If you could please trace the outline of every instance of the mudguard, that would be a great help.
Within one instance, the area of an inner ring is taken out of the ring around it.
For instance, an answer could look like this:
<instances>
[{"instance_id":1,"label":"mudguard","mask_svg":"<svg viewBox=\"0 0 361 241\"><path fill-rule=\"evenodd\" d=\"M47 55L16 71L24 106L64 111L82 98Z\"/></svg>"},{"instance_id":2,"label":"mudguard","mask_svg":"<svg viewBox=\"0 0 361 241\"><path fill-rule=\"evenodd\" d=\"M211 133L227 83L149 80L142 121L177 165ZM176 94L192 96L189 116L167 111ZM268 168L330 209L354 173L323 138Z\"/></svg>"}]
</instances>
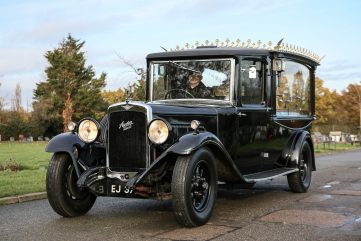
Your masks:
<instances>
[{"instance_id":1,"label":"mudguard","mask_svg":"<svg viewBox=\"0 0 361 241\"><path fill-rule=\"evenodd\" d=\"M162 164L166 161L166 156L170 154L181 155L189 155L197 150L202 147L206 147L210 148L215 155L218 161L217 166L218 171L225 176L231 181L233 181L247 184L248 182L244 178L233 161L231 157L217 136L209 132L203 132L199 133L193 133L187 134L181 137L170 147L165 151L152 163L148 169L138 176L134 178L129 180L127 184L128 187L133 187L142 180L153 170Z\"/></svg>"},{"instance_id":2,"label":"mudguard","mask_svg":"<svg viewBox=\"0 0 361 241\"><path fill-rule=\"evenodd\" d=\"M310 146L312 153L312 170L315 171L316 169L314 154L314 149L312 139L310 133L307 131L299 131L296 135L294 142L293 141L292 151L290 155L289 161L288 163L289 167L298 167L299 160L300 150L304 141L307 141Z\"/></svg>"},{"instance_id":3,"label":"mudguard","mask_svg":"<svg viewBox=\"0 0 361 241\"><path fill-rule=\"evenodd\" d=\"M45 151L54 153L59 152L67 152L72 159L78 177L80 176L80 172L78 167L77 162L73 154L73 149L74 145L79 146L77 147L82 148L86 145L85 144L78 136L79 135L69 132L67 133L63 133L56 136L51 139L47 145Z\"/></svg>"}]
</instances>

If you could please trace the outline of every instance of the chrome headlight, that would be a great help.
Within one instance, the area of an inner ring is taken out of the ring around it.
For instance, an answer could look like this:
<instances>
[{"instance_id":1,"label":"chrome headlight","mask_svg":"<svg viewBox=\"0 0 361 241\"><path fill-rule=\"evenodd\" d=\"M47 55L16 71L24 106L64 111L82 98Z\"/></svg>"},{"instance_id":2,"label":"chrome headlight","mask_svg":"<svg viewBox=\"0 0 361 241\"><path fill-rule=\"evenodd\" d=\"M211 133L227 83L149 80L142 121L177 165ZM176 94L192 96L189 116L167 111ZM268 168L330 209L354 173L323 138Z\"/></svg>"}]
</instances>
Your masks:
<instances>
[{"instance_id":1,"label":"chrome headlight","mask_svg":"<svg viewBox=\"0 0 361 241\"><path fill-rule=\"evenodd\" d=\"M167 139L169 135L169 128L167 124L162 120L158 119L154 119L150 124L148 130L148 136L151 142L158 145L161 144L163 144Z\"/></svg>"},{"instance_id":2,"label":"chrome headlight","mask_svg":"<svg viewBox=\"0 0 361 241\"><path fill-rule=\"evenodd\" d=\"M85 119L81 120L78 126L78 135L80 139L86 143L90 143L94 141L95 141L98 136L99 132L99 126L98 122L90 118Z\"/></svg>"}]
</instances>

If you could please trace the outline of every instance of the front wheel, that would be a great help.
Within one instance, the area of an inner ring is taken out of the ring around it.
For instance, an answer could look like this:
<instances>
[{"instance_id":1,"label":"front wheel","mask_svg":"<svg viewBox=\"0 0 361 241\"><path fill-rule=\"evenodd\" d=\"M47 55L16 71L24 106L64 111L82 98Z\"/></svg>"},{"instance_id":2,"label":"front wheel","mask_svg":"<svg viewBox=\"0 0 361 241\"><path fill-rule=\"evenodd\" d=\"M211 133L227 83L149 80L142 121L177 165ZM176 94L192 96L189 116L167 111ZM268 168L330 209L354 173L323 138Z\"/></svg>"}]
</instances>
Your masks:
<instances>
[{"instance_id":1,"label":"front wheel","mask_svg":"<svg viewBox=\"0 0 361 241\"><path fill-rule=\"evenodd\" d=\"M96 196L88 191L79 189L76 183L78 179L73 164L69 155L65 153L55 153L50 161L47 173L46 182L46 189L49 202L55 212L62 216L67 217L73 217L82 215L88 212L92 207L96 199Z\"/></svg>"},{"instance_id":2,"label":"front wheel","mask_svg":"<svg viewBox=\"0 0 361 241\"><path fill-rule=\"evenodd\" d=\"M297 193L302 193L307 192L311 182L312 172L312 152L310 147L307 141L305 141L302 146L300 151L298 168L299 168L298 172L292 173L287 176L289 186L291 191Z\"/></svg>"},{"instance_id":3,"label":"front wheel","mask_svg":"<svg viewBox=\"0 0 361 241\"><path fill-rule=\"evenodd\" d=\"M173 209L177 220L181 225L192 227L203 225L208 221L212 213L214 206L217 193L217 176L215 159L211 151L206 148L201 148L191 155L178 157L174 168L172 180Z\"/></svg>"}]
</instances>

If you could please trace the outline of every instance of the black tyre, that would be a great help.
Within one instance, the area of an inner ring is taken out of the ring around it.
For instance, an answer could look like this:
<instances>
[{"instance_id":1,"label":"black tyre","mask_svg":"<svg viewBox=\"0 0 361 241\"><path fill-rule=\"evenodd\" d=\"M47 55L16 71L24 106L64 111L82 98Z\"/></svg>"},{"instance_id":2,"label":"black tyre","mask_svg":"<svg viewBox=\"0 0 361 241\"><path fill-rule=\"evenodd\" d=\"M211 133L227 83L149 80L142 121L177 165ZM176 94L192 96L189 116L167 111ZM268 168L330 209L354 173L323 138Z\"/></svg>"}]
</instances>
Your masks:
<instances>
[{"instance_id":1,"label":"black tyre","mask_svg":"<svg viewBox=\"0 0 361 241\"><path fill-rule=\"evenodd\" d=\"M302 193L307 192L308 189L311 183L312 171L312 152L310 147L307 141L305 141L302 146L301 151L300 149L299 164L299 171L291 174L287 175L288 183L291 191L297 193Z\"/></svg>"},{"instance_id":2,"label":"black tyre","mask_svg":"<svg viewBox=\"0 0 361 241\"><path fill-rule=\"evenodd\" d=\"M55 153L50 161L47 173L46 182L46 189L49 202L55 212L62 216L67 217L73 217L82 215L88 212L92 207L96 199L96 196L88 191L84 190L80 190L77 186L77 176L73 164L69 155L65 153Z\"/></svg>"},{"instance_id":3,"label":"black tyre","mask_svg":"<svg viewBox=\"0 0 361 241\"><path fill-rule=\"evenodd\" d=\"M214 206L217 193L217 176L215 159L211 151L206 148L201 148L191 155L178 157L174 168L171 187L172 189L174 213L178 222L182 225L189 227L199 226L205 224L209 219L212 213Z\"/></svg>"}]
</instances>

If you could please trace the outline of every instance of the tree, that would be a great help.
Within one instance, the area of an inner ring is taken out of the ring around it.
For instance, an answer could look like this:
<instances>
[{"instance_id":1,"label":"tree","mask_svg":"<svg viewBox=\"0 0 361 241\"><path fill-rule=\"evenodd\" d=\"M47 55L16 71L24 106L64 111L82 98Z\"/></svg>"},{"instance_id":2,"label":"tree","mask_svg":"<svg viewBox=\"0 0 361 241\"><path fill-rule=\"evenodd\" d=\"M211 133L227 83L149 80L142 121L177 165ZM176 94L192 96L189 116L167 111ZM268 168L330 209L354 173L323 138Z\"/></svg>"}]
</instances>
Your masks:
<instances>
[{"instance_id":1,"label":"tree","mask_svg":"<svg viewBox=\"0 0 361 241\"><path fill-rule=\"evenodd\" d=\"M21 88L18 82L15 89L14 94L11 105L11 110L8 110L0 108L0 132L4 141L12 137L16 138L20 135L27 135L30 129L28 123L30 114L25 112L21 105Z\"/></svg>"},{"instance_id":2,"label":"tree","mask_svg":"<svg viewBox=\"0 0 361 241\"><path fill-rule=\"evenodd\" d=\"M15 88L15 92L14 96L12 100L12 109L17 112L19 112L23 111L21 100L22 98L22 92L21 87L19 83L18 82Z\"/></svg>"},{"instance_id":3,"label":"tree","mask_svg":"<svg viewBox=\"0 0 361 241\"><path fill-rule=\"evenodd\" d=\"M34 93L34 100L35 98L34 109L37 108L47 115L43 117L51 116L52 120L62 120L63 131L68 131L68 123L71 121L77 121L86 116L91 116L99 120L105 113L106 107L101 95L101 91L105 86L106 73L102 73L99 78L95 78L95 72L92 65L86 66L86 59L82 50L85 42L73 38L70 33L59 45L59 47L51 51L46 51L45 57L50 65L44 70L47 78L44 82L37 83ZM60 126L58 122L52 124L56 132L61 132L56 126Z\"/></svg>"},{"instance_id":4,"label":"tree","mask_svg":"<svg viewBox=\"0 0 361 241\"><path fill-rule=\"evenodd\" d=\"M335 119L337 115L336 111L339 104L340 96L336 91L331 92L328 88L323 86L324 81L316 76L316 98L315 102L316 108L316 113L317 119L315 123L316 124L336 124L337 120Z\"/></svg>"},{"instance_id":5,"label":"tree","mask_svg":"<svg viewBox=\"0 0 361 241\"><path fill-rule=\"evenodd\" d=\"M43 99L45 100L34 102L33 105L33 111L32 111L29 125L31 130L30 134L35 137L42 136L49 137L53 136L59 132L60 129L61 131L63 126L62 123L62 118L56 111L51 111L53 104L51 99Z\"/></svg>"},{"instance_id":6,"label":"tree","mask_svg":"<svg viewBox=\"0 0 361 241\"><path fill-rule=\"evenodd\" d=\"M11 137L13 137L16 139L21 135L25 135L25 136L29 134L29 127L28 123L29 117L29 113L23 112L19 112L12 110L4 112L4 119L0 124L0 132L2 136L2 139L7 140Z\"/></svg>"},{"instance_id":7,"label":"tree","mask_svg":"<svg viewBox=\"0 0 361 241\"><path fill-rule=\"evenodd\" d=\"M125 100L125 93L123 89L119 88L118 90L114 91L103 91L101 95L102 95L103 100L109 105L119 102L121 102Z\"/></svg>"},{"instance_id":8,"label":"tree","mask_svg":"<svg viewBox=\"0 0 361 241\"><path fill-rule=\"evenodd\" d=\"M344 108L348 110L345 116L347 121L347 124L351 127L360 127L361 125L361 85L353 84L349 84L347 88L342 93L343 97L342 98L342 104Z\"/></svg>"},{"instance_id":9,"label":"tree","mask_svg":"<svg viewBox=\"0 0 361 241\"><path fill-rule=\"evenodd\" d=\"M315 85L315 102L316 116L317 118L314 124L314 130L320 131L324 133L328 133L334 130L340 130L341 125L342 123L342 131L346 128L341 119L342 114L344 111L340 105L341 95L335 91L331 91L326 87L323 86L324 81L316 76ZM337 114L340 113L341 115Z\"/></svg>"},{"instance_id":10,"label":"tree","mask_svg":"<svg viewBox=\"0 0 361 241\"><path fill-rule=\"evenodd\" d=\"M4 99L1 95L0 98L0 112L3 111L5 105L4 100ZM0 88L1 86L1 81L0 83Z\"/></svg>"},{"instance_id":11,"label":"tree","mask_svg":"<svg viewBox=\"0 0 361 241\"><path fill-rule=\"evenodd\" d=\"M130 87L132 94L132 99L141 101L145 101L146 97L146 82L145 78L142 78L137 81L137 82L130 86Z\"/></svg>"},{"instance_id":12,"label":"tree","mask_svg":"<svg viewBox=\"0 0 361 241\"><path fill-rule=\"evenodd\" d=\"M0 129L1 131L2 123L4 123L5 119L5 114L3 110L4 108L4 98L0 96ZM1 86L1 81L0 83L0 88Z\"/></svg>"}]
</instances>

